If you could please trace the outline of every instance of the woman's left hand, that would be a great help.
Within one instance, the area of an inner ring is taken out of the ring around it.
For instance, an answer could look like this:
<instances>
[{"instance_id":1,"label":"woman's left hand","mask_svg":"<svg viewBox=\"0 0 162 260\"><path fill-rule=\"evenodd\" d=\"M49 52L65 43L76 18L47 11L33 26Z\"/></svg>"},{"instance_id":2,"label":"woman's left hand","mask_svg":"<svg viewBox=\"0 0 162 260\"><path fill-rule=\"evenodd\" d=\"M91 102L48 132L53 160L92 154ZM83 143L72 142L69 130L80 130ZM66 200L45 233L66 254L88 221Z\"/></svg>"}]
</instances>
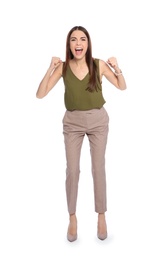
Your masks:
<instances>
[{"instance_id":1,"label":"woman's left hand","mask_svg":"<svg viewBox=\"0 0 162 260\"><path fill-rule=\"evenodd\" d=\"M110 57L107 61L108 64L116 71L119 69L117 61L118 60L114 57Z\"/></svg>"}]
</instances>

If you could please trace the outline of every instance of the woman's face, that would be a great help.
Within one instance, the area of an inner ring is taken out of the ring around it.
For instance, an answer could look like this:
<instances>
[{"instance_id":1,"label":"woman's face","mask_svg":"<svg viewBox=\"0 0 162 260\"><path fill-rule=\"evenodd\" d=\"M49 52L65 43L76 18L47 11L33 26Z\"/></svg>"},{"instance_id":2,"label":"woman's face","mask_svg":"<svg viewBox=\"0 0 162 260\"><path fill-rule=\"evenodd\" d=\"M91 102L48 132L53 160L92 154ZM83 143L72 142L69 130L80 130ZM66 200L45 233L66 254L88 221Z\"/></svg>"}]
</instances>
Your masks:
<instances>
[{"instance_id":1,"label":"woman's face","mask_svg":"<svg viewBox=\"0 0 162 260\"><path fill-rule=\"evenodd\" d=\"M85 33L79 30L77 30L73 32L72 33L70 37L70 49L75 59L82 59L85 55L87 51L88 45L88 41L87 36L84 34Z\"/></svg>"}]
</instances>

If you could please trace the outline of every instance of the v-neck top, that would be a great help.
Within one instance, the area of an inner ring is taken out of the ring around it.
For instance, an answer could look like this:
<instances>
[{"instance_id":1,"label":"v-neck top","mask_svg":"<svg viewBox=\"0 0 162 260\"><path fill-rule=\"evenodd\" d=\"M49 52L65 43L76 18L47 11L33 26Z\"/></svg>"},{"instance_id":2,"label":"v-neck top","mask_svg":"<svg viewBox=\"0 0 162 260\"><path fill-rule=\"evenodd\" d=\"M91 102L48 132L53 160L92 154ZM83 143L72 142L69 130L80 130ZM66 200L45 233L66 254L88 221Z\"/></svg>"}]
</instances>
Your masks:
<instances>
[{"instance_id":1,"label":"v-neck top","mask_svg":"<svg viewBox=\"0 0 162 260\"><path fill-rule=\"evenodd\" d=\"M91 92L87 90L86 89L88 85L89 81L89 72L82 80L78 79L72 71L69 65L68 64L67 69L67 70L65 75L63 75L63 79L65 87L64 97L64 101L66 109L70 111L77 110L84 110L99 109L104 105L105 101L103 97L102 91L102 87L101 83L98 83L99 87L98 91ZM94 62L96 63L97 67L97 72L99 75L99 59L95 59Z\"/></svg>"}]
</instances>

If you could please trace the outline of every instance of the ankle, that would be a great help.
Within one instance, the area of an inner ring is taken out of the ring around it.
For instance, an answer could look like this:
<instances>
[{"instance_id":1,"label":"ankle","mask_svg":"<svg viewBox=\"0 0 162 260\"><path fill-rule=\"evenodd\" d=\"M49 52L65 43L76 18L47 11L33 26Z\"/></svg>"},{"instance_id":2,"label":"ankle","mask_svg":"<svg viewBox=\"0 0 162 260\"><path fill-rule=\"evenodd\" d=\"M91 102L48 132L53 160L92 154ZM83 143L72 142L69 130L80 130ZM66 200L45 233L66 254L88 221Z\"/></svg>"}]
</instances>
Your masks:
<instances>
[{"instance_id":1,"label":"ankle","mask_svg":"<svg viewBox=\"0 0 162 260\"><path fill-rule=\"evenodd\" d=\"M105 221L105 213L99 213L98 216L98 221Z\"/></svg>"},{"instance_id":2,"label":"ankle","mask_svg":"<svg viewBox=\"0 0 162 260\"><path fill-rule=\"evenodd\" d=\"M70 214L69 217L69 221L75 223L73 222L77 222L76 214Z\"/></svg>"}]
</instances>

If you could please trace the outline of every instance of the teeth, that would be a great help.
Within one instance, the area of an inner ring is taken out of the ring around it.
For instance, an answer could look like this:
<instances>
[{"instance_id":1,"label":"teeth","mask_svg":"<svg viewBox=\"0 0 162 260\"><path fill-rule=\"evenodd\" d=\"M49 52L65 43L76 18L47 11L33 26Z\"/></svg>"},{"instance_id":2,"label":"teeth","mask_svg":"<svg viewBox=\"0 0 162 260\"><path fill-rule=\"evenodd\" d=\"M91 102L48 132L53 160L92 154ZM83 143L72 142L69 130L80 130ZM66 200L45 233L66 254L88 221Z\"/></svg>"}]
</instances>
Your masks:
<instances>
[{"instance_id":1,"label":"teeth","mask_svg":"<svg viewBox=\"0 0 162 260\"><path fill-rule=\"evenodd\" d=\"M76 48L76 50L83 50L80 48Z\"/></svg>"}]
</instances>

